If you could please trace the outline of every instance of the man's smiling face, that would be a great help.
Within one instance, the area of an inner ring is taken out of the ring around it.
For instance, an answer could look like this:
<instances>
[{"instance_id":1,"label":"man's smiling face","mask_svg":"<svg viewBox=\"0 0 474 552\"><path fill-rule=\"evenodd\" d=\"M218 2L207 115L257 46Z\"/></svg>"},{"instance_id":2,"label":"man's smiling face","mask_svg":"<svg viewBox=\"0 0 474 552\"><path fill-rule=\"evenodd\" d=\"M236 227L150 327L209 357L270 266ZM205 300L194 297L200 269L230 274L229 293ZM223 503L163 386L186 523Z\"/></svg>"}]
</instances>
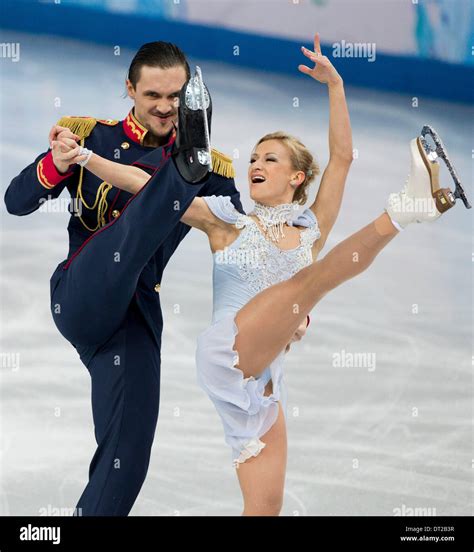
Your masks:
<instances>
[{"instance_id":1,"label":"man's smiling face","mask_svg":"<svg viewBox=\"0 0 474 552\"><path fill-rule=\"evenodd\" d=\"M149 132L152 136L147 136L148 145L161 145L164 139L174 129L173 122L177 125L179 98L180 91L187 79L185 67L178 65L168 68L145 66L141 66L139 78L134 89L131 82L127 80L127 88L128 96L135 102L134 114L137 119ZM157 143L150 143L151 138L156 138L151 141Z\"/></svg>"}]
</instances>

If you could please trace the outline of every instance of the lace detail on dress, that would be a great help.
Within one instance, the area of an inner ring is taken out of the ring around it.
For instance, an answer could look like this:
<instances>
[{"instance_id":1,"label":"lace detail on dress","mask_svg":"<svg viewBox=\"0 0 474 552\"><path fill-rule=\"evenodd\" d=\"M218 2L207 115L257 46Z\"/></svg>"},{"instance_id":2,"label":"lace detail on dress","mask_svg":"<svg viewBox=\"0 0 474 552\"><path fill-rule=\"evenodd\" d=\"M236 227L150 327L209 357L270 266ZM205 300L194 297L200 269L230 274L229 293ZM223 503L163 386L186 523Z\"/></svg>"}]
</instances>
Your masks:
<instances>
[{"instance_id":1,"label":"lace detail on dress","mask_svg":"<svg viewBox=\"0 0 474 552\"><path fill-rule=\"evenodd\" d=\"M240 464L244 463L249 458L258 456L263 449L267 445L258 438L254 438L249 441L246 444L242 449L238 458L233 460L233 467L238 469Z\"/></svg>"},{"instance_id":2,"label":"lace detail on dress","mask_svg":"<svg viewBox=\"0 0 474 552\"><path fill-rule=\"evenodd\" d=\"M237 265L241 276L247 283L252 292L256 294L270 286L290 278L300 270L313 262L311 248L315 240L321 236L317 223L300 232L300 244L295 248L287 250L281 249L265 237L255 221L251 217L239 213L235 224L238 229L242 229L236 249Z\"/></svg>"},{"instance_id":3,"label":"lace detail on dress","mask_svg":"<svg viewBox=\"0 0 474 552\"><path fill-rule=\"evenodd\" d=\"M231 254L228 258L233 260L237 266L240 276L247 284L252 292L256 294L270 286L287 279L312 262L311 246L321 236L316 217L311 210L307 209L293 220L289 225L306 227L300 234L300 244L295 249L283 250L269 240L267 240L254 219L248 215L240 213L233 205L229 196L214 196L203 196L211 211L220 219L236 226L241 232L236 241L227 248L227 252Z\"/></svg>"}]
</instances>

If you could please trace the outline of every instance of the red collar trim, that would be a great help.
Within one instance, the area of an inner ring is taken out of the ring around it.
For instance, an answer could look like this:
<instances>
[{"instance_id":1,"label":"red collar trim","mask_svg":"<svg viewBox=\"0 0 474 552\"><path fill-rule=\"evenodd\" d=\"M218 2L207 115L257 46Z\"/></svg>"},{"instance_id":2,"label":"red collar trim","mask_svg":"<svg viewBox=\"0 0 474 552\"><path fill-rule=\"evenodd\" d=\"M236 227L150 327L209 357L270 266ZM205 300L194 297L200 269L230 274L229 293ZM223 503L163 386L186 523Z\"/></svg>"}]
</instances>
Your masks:
<instances>
[{"instance_id":1,"label":"red collar trim","mask_svg":"<svg viewBox=\"0 0 474 552\"><path fill-rule=\"evenodd\" d=\"M123 121L123 128L125 133L129 139L138 144L143 145L144 140L146 135L148 131L136 118L133 113L133 108L127 116ZM176 138L175 132L173 132L171 137L167 144L164 145L165 148L171 146L174 142Z\"/></svg>"},{"instance_id":2,"label":"red collar trim","mask_svg":"<svg viewBox=\"0 0 474 552\"><path fill-rule=\"evenodd\" d=\"M128 138L138 144L142 145L145 137L148 131L136 118L133 113L133 108L124 120L123 123L123 127L124 131Z\"/></svg>"}]
</instances>

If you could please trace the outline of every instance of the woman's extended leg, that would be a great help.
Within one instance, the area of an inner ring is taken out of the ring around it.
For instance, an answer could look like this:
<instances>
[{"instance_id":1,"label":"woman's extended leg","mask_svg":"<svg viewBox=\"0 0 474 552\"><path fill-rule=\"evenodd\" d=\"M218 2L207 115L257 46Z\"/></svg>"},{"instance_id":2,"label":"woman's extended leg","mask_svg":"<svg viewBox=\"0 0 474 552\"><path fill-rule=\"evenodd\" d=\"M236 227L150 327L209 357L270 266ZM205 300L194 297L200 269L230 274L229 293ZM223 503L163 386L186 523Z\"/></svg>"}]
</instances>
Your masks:
<instances>
[{"instance_id":1,"label":"woman's extended leg","mask_svg":"<svg viewBox=\"0 0 474 552\"><path fill-rule=\"evenodd\" d=\"M235 348L239 355L239 367L244 373L245 377L258 376L265 368L285 347L302 321L314 306L331 290L367 269L380 251L399 233L393 225L388 214L384 213L375 220L337 245L321 260L315 262L301 270L290 279L265 289L248 302L237 314L235 320L239 331L235 341Z\"/></svg>"},{"instance_id":2,"label":"woman's extended leg","mask_svg":"<svg viewBox=\"0 0 474 552\"><path fill-rule=\"evenodd\" d=\"M279 413L276 422L262 438L266 445L260 454L247 460L236 470L244 500L243 516L277 516L280 512L283 500L287 455L287 445L286 424L281 405L279 403Z\"/></svg>"}]
</instances>

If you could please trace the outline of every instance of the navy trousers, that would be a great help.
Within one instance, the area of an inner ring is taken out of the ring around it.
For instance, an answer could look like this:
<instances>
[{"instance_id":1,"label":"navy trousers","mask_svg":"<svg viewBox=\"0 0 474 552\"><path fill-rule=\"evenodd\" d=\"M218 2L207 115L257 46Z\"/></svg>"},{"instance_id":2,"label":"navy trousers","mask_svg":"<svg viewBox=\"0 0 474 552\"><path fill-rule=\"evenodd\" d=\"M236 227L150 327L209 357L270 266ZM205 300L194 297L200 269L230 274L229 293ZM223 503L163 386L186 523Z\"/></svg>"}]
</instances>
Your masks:
<instances>
[{"instance_id":1,"label":"navy trousers","mask_svg":"<svg viewBox=\"0 0 474 552\"><path fill-rule=\"evenodd\" d=\"M177 223L207 179L198 184L189 184L180 176L172 159L168 159L140 191L131 198L119 217L95 233L66 261L60 264L51 278L51 309L55 323L62 335L79 350L93 349L94 353L86 365L91 375L93 416L97 448L89 468L89 481L77 505L77 515L92 516L127 515L132 507L146 476L158 416L160 380L160 345L156 340L135 299L137 284L143 269Z\"/></svg>"}]
</instances>

